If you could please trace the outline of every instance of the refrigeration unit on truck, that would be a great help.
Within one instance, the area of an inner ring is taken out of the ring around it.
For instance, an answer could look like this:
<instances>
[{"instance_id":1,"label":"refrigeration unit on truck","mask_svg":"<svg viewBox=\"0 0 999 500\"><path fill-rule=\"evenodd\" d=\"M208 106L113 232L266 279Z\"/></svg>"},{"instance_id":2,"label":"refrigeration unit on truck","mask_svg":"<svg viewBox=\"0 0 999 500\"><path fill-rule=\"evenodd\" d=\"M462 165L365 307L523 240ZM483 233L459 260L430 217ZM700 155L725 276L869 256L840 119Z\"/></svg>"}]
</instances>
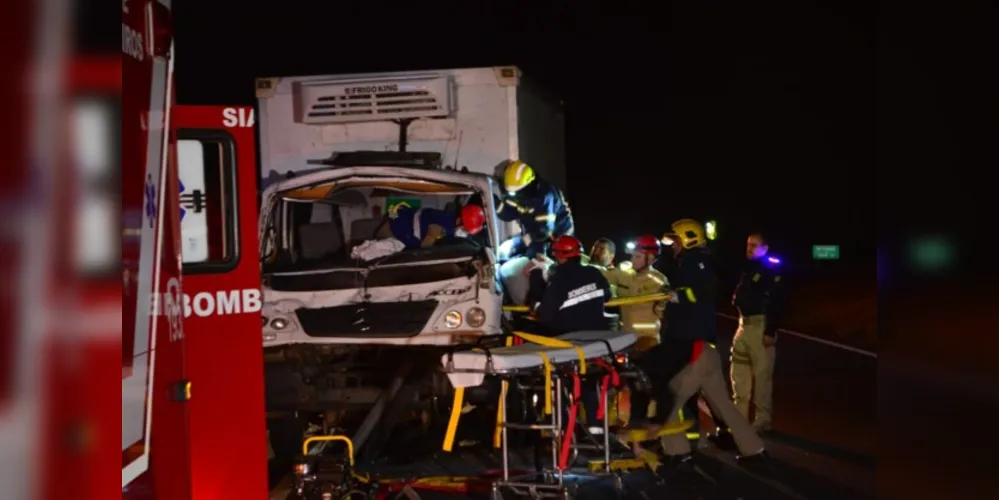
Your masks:
<instances>
[{"instance_id":1,"label":"refrigeration unit on truck","mask_svg":"<svg viewBox=\"0 0 999 500\"><path fill-rule=\"evenodd\" d=\"M503 290L496 277L496 247L517 228L498 220L493 197L502 193L496 173L511 159L527 160L545 178L564 188L564 127L560 103L524 81L517 67L486 68L257 79L259 141L262 194L259 226L263 281L263 342L265 347L268 407L273 410L363 410L372 406L404 361L438 365L440 348L501 333ZM356 250L366 242L391 237L390 224L400 207L454 210L469 202L482 204L488 224L477 238L447 238L430 248L405 250L368 260L357 257ZM425 401L449 391L447 380L428 369L412 401Z\"/></svg>"}]
</instances>

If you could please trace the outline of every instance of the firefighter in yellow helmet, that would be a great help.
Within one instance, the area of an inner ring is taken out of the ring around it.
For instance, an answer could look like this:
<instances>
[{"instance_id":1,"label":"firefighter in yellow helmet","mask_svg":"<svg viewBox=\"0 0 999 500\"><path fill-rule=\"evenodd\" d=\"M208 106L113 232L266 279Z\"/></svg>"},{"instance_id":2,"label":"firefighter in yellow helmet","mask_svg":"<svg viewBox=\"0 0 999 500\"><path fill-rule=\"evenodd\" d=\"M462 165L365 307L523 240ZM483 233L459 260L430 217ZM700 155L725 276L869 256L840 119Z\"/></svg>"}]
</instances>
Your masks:
<instances>
[{"instance_id":1,"label":"firefighter in yellow helmet","mask_svg":"<svg viewBox=\"0 0 999 500\"><path fill-rule=\"evenodd\" d=\"M715 301L718 285L718 278L706 246L707 241L703 225L693 219L683 219L671 224L672 247L678 259L668 275L672 288L666 314L668 319L661 333L661 343L649 351L640 363L652 384L652 394L657 403L657 411L649 426L649 434L653 435L664 426L676 423L684 418L682 410L699 394L704 397L715 416L727 423L741 455L738 459L746 464L767 463L769 459L762 441L729 397L722 371L721 358L714 345L716 338ZM662 444L667 460L664 465L669 468L691 464L691 444L682 434L664 437Z\"/></svg>"},{"instance_id":2,"label":"firefighter in yellow helmet","mask_svg":"<svg viewBox=\"0 0 999 500\"><path fill-rule=\"evenodd\" d=\"M549 182L539 177L536 171L528 164L519 160L513 160L505 167L503 183L506 195L503 199L497 200L498 216L503 221L517 221L523 230L522 234L513 238L509 258L524 255L532 259L545 254L551 241L560 236L574 234L574 225L571 211L562 191Z\"/></svg>"}]
</instances>

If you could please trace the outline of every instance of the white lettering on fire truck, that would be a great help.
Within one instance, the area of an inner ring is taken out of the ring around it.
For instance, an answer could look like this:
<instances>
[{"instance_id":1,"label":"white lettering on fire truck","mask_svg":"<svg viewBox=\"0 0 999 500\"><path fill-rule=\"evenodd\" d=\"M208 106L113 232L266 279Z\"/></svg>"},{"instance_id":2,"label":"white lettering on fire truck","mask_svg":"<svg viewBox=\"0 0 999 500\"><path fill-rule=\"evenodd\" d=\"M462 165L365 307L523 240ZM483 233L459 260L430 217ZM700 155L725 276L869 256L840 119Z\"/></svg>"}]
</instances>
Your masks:
<instances>
[{"instance_id":1,"label":"white lettering on fire truck","mask_svg":"<svg viewBox=\"0 0 999 500\"><path fill-rule=\"evenodd\" d=\"M260 289L244 289L240 290L222 290L214 292L199 292L192 297L186 293L182 293L183 317L187 318L191 316L206 317L216 315L230 315L260 312L262 306ZM168 292L154 302L154 314L171 316L178 311L174 297Z\"/></svg>"},{"instance_id":2,"label":"white lettering on fire truck","mask_svg":"<svg viewBox=\"0 0 999 500\"><path fill-rule=\"evenodd\" d=\"M240 127L238 128L249 128L254 126L254 110L251 108L230 108L232 107L223 109L223 125L230 128Z\"/></svg>"},{"instance_id":3,"label":"white lettering on fire truck","mask_svg":"<svg viewBox=\"0 0 999 500\"><path fill-rule=\"evenodd\" d=\"M127 55L141 62L144 58L145 47L143 41L143 35L134 29L123 23L122 24L122 52Z\"/></svg>"}]
</instances>

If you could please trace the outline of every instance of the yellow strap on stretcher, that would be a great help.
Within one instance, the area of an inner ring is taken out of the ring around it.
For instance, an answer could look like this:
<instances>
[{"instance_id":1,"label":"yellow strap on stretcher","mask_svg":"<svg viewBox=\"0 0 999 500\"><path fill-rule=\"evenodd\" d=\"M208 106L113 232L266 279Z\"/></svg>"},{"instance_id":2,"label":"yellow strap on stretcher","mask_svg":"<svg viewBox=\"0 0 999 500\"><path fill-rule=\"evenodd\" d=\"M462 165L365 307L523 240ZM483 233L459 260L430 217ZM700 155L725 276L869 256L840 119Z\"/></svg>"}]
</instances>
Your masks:
<instances>
[{"instance_id":1,"label":"yellow strap on stretcher","mask_svg":"<svg viewBox=\"0 0 999 500\"><path fill-rule=\"evenodd\" d=\"M496 428L494 429L493 444L494 448L501 448L502 424L505 423L504 419L506 402L509 384L508 380L502 380L501 385L496 420Z\"/></svg>"},{"instance_id":2,"label":"yellow strap on stretcher","mask_svg":"<svg viewBox=\"0 0 999 500\"><path fill-rule=\"evenodd\" d=\"M546 347L557 348L571 348L576 351L580 364L579 373L585 376L587 367L586 362L586 356L582 347L564 340L532 334L524 332L514 332L514 335L526 341ZM550 358L546 352L542 351L536 351L542 359L544 370L544 398L545 396L544 414L548 415L552 414L552 367Z\"/></svg>"},{"instance_id":3,"label":"yellow strap on stretcher","mask_svg":"<svg viewBox=\"0 0 999 500\"><path fill-rule=\"evenodd\" d=\"M663 293L642 295L627 297L623 297L612 299L605 303L605 307L616 307L668 300L671 294ZM503 311L516 312L530 312L530 307L525 305L507 305L503 306Z\"/></svg>"},{"instance_id":4,"label":"yellow strap on stretcher","mask_svg":"<svg viewBox=\"0 0 999 500\"><path fill-rule=\"evenodd\" d=\"M584 376L587 372L586 356L582 347L571 342L555 338L522 332L514 332L514 335L525 340L525 341L541 345L546 347L559 348L571 348L575 350L580 362L579 374Z\"/></svg>"},{"instance_id":5,"label":"yellow strap on stretcher","mask_svg":"<svg viewBox=\"0 0 999 500\"><path fill-rule=\"evenodd\" d=\"M452 451L457 428L463 405L464 387L457 387L454 391L454 395L453 404L442 448L443 450L448 452Z\"/></svg>"}]
</instances>

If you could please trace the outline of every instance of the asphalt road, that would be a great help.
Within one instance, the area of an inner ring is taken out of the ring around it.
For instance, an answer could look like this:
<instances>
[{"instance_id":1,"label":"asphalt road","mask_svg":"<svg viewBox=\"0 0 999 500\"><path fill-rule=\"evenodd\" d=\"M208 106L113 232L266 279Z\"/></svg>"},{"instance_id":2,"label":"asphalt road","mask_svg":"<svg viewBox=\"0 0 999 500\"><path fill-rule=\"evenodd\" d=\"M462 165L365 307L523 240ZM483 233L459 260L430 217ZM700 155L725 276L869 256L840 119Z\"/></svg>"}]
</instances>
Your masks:
<instances>
[{"instance_id":1,"label":"asphalt road","mask_svg":"<svg viewBox=\"0 0 999 500\"><path fill-rule=\"evenodd\" d=\"M662 481L644 471L628 473L625 481L628 486L626 497L646 500L663 498L718 499L815 499L876 498L877 396L877 359L825 344L783 333L778 339L774 386L774 431L765 437L768 448L776 463L770 471L747 470L737 464L732 453L720 451L705 441L701 442L694 473ZM407 445L405 454L389 461L410 469L414 463L437 464L426 475L459 475L456 469L494 470L499 467L498 457L490 451L473 449L443 456L439 452L439 439L430 439L423 451ZM581 483L576 500L616 498L609 480L592 480ZM726 361L736 321L719 316L719 349ZM452 495L420 491L420 498L458 498ZM708 429L713 425L708 416L702 414L702 428ZM383 463L379 469L392 467L392 463Z\"/></svg>"},{"instance_id":2,"label":"asphalt road","mask_svg":"<svg viewBox=\"0 0 999 500\"><path fill-rule=\"evenodd\" d=\"M844 349L788 334L780 334L778 338L774 379L774 431L765 438L771 453L790 466L817 477L810 479L822 483L829 482L853 491L859 496L876 497L876 454L878 439L877 407L878 399L877 359ZM718 346L726 361L737 322L732 319L719 317L718 324L720 336ZM819 498L812 492L799 492L807 498ZM702 419L704 427L712 425L710 420ZM799 488L811 489L806 483Z\"/></svg>"}]
</instances>

